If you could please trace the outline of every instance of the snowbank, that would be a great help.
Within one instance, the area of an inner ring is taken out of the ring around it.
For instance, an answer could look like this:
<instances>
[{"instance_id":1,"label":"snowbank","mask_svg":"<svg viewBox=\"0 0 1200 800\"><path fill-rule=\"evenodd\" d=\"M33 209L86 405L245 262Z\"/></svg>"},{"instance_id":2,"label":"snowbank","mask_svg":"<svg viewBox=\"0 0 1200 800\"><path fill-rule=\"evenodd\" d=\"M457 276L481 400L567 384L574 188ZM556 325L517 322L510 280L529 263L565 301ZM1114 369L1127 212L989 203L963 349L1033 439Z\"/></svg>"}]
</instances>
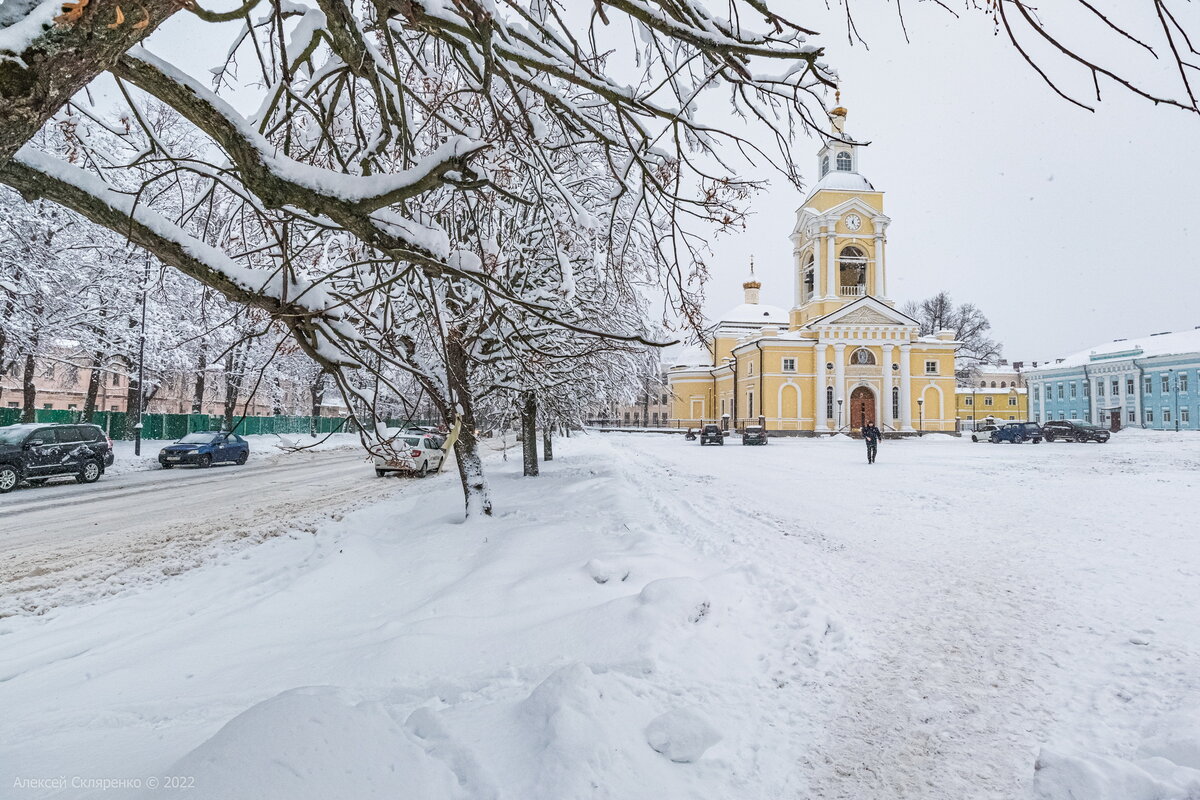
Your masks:
<instances>
[{"instance_id":1,"label":"snowbank","mask_svg":"<svg viewBox=\"0 0 1200 800\"><path fill-rule=\"evenodd\" d=\"M145 589L36 617L4 619L0 641L0 795L21 775L192 776L191 798L536 798L749 797L793 760L795 741L763 729L783 730L793 710L780 703L781 641L767 630L787 629L789 643L821 641L828 625L800 586L779 584L730 551L697 546L698 528L680 522L686 507L666 506L612 442L593 436L559 440L539 479L521 478L519 459L494 460L497 517L461 522L459 489L452 474L433 477L396 499L363 509L317 531L279 537ZM713 521L714 542L728 539Z\"/></svg>"},{"instance_id":2,"label":"snowbank","mask_svg":"<svg viewBox=\"0 0 1200 800\"><path fill-rule=\"evenodd\" d=\"M313 450L343 449L361 446L358 437L352 433L321 434L317 439L303 435L282 435L266 434L243 436L250 444L252 458L277 455L302 447ZM160 450L176 440L144 440L141 444L141 456L134 456L134 441L114 440L114 465L105 471L109 476L160 468L158 456Z\"/></svg>"}]
</instances>

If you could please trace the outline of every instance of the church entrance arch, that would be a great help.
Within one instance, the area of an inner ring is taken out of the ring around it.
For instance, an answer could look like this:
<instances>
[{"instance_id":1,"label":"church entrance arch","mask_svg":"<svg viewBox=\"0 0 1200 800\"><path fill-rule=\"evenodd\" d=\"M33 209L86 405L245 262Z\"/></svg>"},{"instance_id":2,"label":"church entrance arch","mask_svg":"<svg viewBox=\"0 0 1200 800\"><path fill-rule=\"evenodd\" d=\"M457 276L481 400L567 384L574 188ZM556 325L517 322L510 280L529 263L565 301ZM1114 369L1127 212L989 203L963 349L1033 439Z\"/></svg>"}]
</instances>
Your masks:
<instances>
[{"instance_id":1,"label":"church entrance arch","mask_svg":"<svg viewBox=\"0 0 1200 800\"><path fill-rule=\"evenodd\" d=\"M876 406L874 393L867 386L859 386L853 390L850 396L850 415L849 422L851 427L857 429L862 427L869 422L876 423Z\"/></svg>"}]
</instances>

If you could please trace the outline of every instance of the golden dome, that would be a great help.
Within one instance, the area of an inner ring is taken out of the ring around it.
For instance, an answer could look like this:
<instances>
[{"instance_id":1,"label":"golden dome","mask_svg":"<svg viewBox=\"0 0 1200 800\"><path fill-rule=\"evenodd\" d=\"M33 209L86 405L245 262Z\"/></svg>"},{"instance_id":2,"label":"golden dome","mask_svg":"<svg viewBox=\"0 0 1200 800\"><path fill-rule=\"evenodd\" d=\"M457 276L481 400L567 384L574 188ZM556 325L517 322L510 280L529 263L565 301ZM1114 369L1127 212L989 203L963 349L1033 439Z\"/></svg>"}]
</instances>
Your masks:
<instances>
[{"instance_id":1,"label":"golden dome","mask_svg":"<svg viewBox=\"0 0 1200 800\"><path fill-rule=\"evenodd\" d=\"M761 288L761 283L756 280L750 280L742 284L744 289L757 289Z\"/></svg>"},{"instance_id":2,"label":"golden dome","mask_svg":"<svg viewBox=\"0 0 1200 800\"><path fill-rule=\"evenodd\" d=\"M830 112L831 116L840 116L844 117L847 116L848 112L846 108L839 105Z\"/></svg>"}]
</instances>

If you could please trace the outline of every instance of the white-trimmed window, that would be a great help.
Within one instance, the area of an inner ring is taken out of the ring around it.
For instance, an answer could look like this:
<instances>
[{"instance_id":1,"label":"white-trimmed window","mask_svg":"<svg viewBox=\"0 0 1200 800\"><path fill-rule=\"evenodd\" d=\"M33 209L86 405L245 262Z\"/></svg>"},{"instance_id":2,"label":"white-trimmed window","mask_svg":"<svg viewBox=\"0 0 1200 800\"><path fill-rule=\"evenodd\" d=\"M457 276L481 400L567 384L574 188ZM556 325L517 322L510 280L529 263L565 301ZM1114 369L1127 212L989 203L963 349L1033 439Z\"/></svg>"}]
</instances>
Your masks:
<instances>
[{"instance_id":1,"label":"white-trimmed window","mask_svg":"<svg viewBox=\"0 0 1200 800\"><path fill-rule=\"evenodd\" d=\"M1151 394L1153 391L1152 379L1149 375L1144 378L1144 394Z\"/></svg>"},{"instance_id":2,"label":"white-trimmed window","mask_svg":"<svg viewBox=\"0 0 1200 800\"><path fill-rule=\"evenodd\" d=\"M1034 416L1034 421L1040 424L1041 420L1040 413L1035 413Z\"/></svg>"},{"instance_id":3,"label":"white-trimmed window","mask_svg":"<svg viewBox=\"0 0 1200 800\"><path fill-rule=\"evenodd\" d=\"M1180 423L1184 425L1190 425L1190 409L1185 406L1181 407L1179 411Z\"/></svg>"},{"instance_id":4,"label":"white-trimmed window","mask_svg":"<svg viewBox=\"0 0 1200 800\"><path fill-rule=\"evenodd\" d=\"M840 151L836 157L836 165L838 171L852 171L852 158L850 153L846 151Z\"/></svg>"},{"instance_id":5,"label":"white-trimmed window","mask_svg":"<svg viewBox=\"0 0 1200 800\"><path fill-rule=\"evenodd\" d=\"M1100 379L1097 383L1097 396L1102 398L1105 394L1105 381Z\"/></svg>"},{"instance_id":6,"label":"white-trimmed window","mask_svg":"<svg viewBox=\"0 0 1200 800\"><path fill-rule=\"evenodd\" d=\"M1065 412L1060 411L1059 414L1059 420L1063 420L1067 418L1066 417Z\"/></svg>"},{"instance_id":7,"label":"white-trimmed window","mask_svg":"<svg viewBox=\"0 0 1200 800\"><path fill-rule=\"evenodd\" d=\"M1170 392L1169 375L1161 375L1161 389L1162 393L1166 394Z\"/></svg>"},{"instance_id":8,"label":"white-trimmed window","mask_svg":"<svg viewBox=\"0 0 1200 800\"><path fill-rule=\"evenodd\" d=\"M1154 419L1153 410L1148 408L1145 411L1145 423L1153 423Z\"/></svg>"},{"instance_id":9,"label":"white-trimmed window","mask_svg":"<svg viewBox=\"0 0 1200 800\"><path fill-rule=\"evenodd\" d=\"M834 391L832 386L826 388L826 415L827 419L833 419L834 415Z\"/></svg>"},{"instance_id":10,"label":"white-trimmed window","mask_svg":"<svg viewBox=\"0 0 1200 800\"><path fill-rule=\"evenodd\" d=\"M1070 418L1073 420L1078 418L1078 413L1076 410L1072 410Z\"/></svg>"},{"instance_id":11,"label":"white-trimmed window","mask_svg":"<svg viewBox=\"0 0 1200 800\"><path fill-rule=\"evenodd\" d=\"M1069 385L1069 395L1071 399L1077 399L1077 386L1076 382L1072 381Z\"/></svg>"},{"instance_id":12,"label":"white-trimmed window","mask_svg":"<svg viewBox=\"0 0 1200 800\"><path fill-rule=\"evenodd\" d=\"M1126 378L1126 390L1128 395L1132 396L1135 391L1133 378Z\"/></svg>"},{"instance_id":13,"label":"white-trimmed window","mask_svg":"<svg viewBox=\"0 0 1200 800\"><path fill-rule=\"evenodd\" d=\"M1186 393L1189 391L1188 386L1188 373L1180 373L1177 380L1178 386L1178 391L1182 393Z\"/></svg>"},{"instance_id":14,"label":"white-trimmed window","mask_svg":"<svg viewBox=\"0 0 1200 800\"><path fill-rule=\"evenodd\" d=\"M753 361L747 361L747 369L746 371L747 375L753 375Z\"/></svg>"},{"instance_id":15,"label":"white-trimmed window","mask_svg":"<svg viewBox=\"0 0 1200 800\"><path fill-rule=\"evenodd\" d=\"M994 402L993 403L993 398L990 394L984 397L984 406L993 406Z\"/></svg>"},{"instance_id":16,"label":"white-trimmed window","mask_svg":"<svg viewBox=\"0 0 1200 800\"><path fill-rule=\"evenodd\" d=\"M1018 398L1015 396L1009 396L1008 401L1008 406L1018 406Z\"/></svg>"},{"instance_id":17,"label":"white-trimmed window","mask_svg":"<svg viewBox=\"0 0 1200 800\"><path fill-rule=\"evenodd\" d=\"M1084 398L1090 397L1090 381L1085 380L1082 384L1083 396Z\"/></svg>"},{"instance_id":18,"label":"white-trimmed window","mask_svg":"<svg viewBox=\"0 0 1200 800\"><path fill-rule=\"evenodd\" d=\"M1064 384L1058 382L1057 387L1057 397L1060 401L1064 399Z\"/></svg>"},{"instance_id":19,"label":"white-trimmed window","mask_svg":"<svg viewBox=\"0 0 1200 800\"><path fill-rule=\"evenodd\" d=\"M827 175L830 169L830 161L828 155L822 157L820 168L820 174L822 178Z\"/></svg>"},{"instance_id":20,"label":"white-trimmed window","mask_svg":"<svg viewBox=\"0 0 1200 800\"><path fill-rule=\"evenodd\" d=\"M900 419L900 392L898 387L893 387L892 392L892 419Z\"/></svg>"},{"instance_id":21,"label":"white-trimmed window","mask_svg":"<svg viewBox=\"0 0 1200 800\"><path fill-rule=\"evenodd\" d=\"M938 374L938 366L939 362L936 360L925 360L925 374L930 375L934 375Z\"/></svg>"},{"instance_id":22,"label":"white-trimmed window","mask_svg":"<svg viewBox=\"0 0 1200 800\"><path fill-rule=\"evenodd\" d=\"M974 398L970 396L966 396L964 399L964 406L973 406L973 402Z\"/></svg>"},{"instance_id":23,"label":"white-trimmed window","mask_svg":"<svg viewBox=\"0 0 1200 800\"><path fill-rule=\"evenodd\" d=\"M1168 424L1171 422L1171 409L1165 406L1162 410L1162 419L1163 423Z\"/></svg>"},{"instance_id":24,"label":"white-trimmed window","mask_svg":"<svg viewBox=\"0 0 1200 800\"><path fill-rule=\"evenodd\" d=\"M1136 423L1135 411L1129 409L1127 416L1128 422L1131 423Z\"/></svg>"},{"instance_id":25,"label":"white-trimmed window","mask_svg":"<svg viewBox=\"0 0 1200 800\"><path fill-rule=\"evenodd\" d=\"M1111 380L1112 397L1118 397L1120 392L1120 383L1118 379Z\"/></svg>"},{"instance_id":26,"label":"white-trimmed window","mask_svg":"<svg viewBox=\"0 0 1200 800\"><path fill-rule=\"evenodd\" d=\"M786 357L782 359L782 371L787 372L796 372L796 359L793 357Z\"/></svg>"}]
</instances>

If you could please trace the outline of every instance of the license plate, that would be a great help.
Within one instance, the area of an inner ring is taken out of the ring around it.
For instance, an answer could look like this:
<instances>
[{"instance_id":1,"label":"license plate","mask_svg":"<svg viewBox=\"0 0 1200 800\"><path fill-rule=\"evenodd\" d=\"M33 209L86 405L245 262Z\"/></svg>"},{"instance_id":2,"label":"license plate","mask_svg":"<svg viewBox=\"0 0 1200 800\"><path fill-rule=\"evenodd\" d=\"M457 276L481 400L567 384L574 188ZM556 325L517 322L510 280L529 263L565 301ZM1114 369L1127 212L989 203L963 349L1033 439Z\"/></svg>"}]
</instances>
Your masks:
<instances>
[{"instance_id":1,"label":"license plate","mask_svg":"<svg viewBox=\"0 0 1200 800\"><path fill-rule=\"evenodd\" d=\"M178 456L168 456L166 460L171 461L180 461L182 457Z\"/></svg>"}]
</instances>

